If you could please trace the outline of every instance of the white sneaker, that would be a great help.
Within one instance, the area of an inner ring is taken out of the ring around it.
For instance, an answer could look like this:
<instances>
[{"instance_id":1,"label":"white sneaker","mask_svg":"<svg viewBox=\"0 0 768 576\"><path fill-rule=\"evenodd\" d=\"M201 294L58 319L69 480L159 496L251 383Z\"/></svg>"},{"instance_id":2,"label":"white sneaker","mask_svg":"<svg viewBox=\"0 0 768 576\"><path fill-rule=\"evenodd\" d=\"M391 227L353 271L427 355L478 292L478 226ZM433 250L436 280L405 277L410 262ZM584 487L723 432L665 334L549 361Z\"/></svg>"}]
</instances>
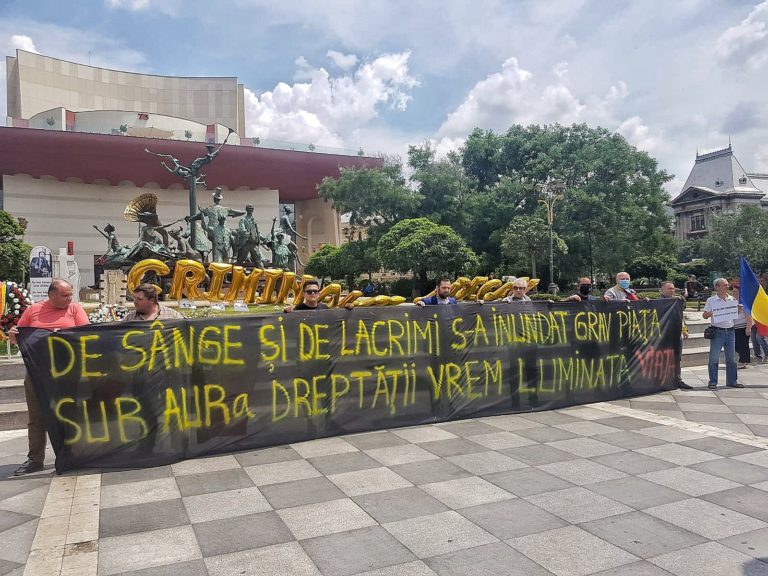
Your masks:
<instances>
[{"instance_id":1,"label":"white sneaker","mask_svg":"<svg viewBox=\"0 0 768 576\"><path fill-rule=\"evenodd\" d=\"M745 369L747 366L747 364L745 363L739 363L737 366L738 369Z\"/></svg>"}]
</instances>

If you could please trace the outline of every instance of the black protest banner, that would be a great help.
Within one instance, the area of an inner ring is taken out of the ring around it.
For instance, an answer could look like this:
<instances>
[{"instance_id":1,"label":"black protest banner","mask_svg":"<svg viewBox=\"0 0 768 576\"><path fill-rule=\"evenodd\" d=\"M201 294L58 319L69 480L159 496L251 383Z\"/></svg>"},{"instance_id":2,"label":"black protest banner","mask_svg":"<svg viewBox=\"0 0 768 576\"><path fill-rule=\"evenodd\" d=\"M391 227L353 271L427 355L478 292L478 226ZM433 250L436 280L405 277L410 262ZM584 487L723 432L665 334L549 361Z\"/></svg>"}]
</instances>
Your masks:
<instances>
[{"instance_id":1,"label":"black protest banner","mask_svg":"<svg viewBox=\"0 0 768 576\"><path fill-rule=\"evenodd\" d=\"M294 313L276 316L234 316L206 319L104 324L54 332L24 328L19 342L46 417L59 471L81 467L137 467L163 464L200 455L269 446L347 433L509 413L535 411L651 393L674 387L679 364L682 305L674 299L631 303L517 303L461 304L453 306L363 308Z\"/></svg>"}]
</instances>

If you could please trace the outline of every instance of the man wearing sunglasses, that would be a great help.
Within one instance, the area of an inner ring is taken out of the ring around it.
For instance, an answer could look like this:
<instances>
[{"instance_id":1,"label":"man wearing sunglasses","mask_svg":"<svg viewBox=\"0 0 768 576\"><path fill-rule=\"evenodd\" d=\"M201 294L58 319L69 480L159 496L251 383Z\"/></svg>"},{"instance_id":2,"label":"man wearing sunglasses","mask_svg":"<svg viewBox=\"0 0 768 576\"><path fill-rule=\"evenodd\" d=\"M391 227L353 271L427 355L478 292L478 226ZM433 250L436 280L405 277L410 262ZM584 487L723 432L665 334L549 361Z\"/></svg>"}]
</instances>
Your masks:
<instances>
[{"instance_id":1,"label":"man wearing sunglasses","mask_svg":"<svg viewBox=\"0 0 768 576\"><path fill-rule=\"evenodd\" d=\"M586 277L583 277L579 279L577 290L566 299L570 302L595 301L600 299L599 298L591 295L593 286L590 278Z\"/></svg>"},{"instance_id":2,"label":"man wearing sunglasses","mask_svg":"<svg viewBox=\"0 0 768 576\"><path fill-rule=\"evenodd\" d=\"M530 297L526 296L527 285L527 281L520 279L516 279L513 283L512 291L510 295L505 297L501 301L506 303L520 301L531 301Z\"/></svg>"},{"instance_id":3,"label":"man wearing sunglasses","mask_svg":"<svg viewBox=\"0 0 768 576\"><path fill-rule=\"evenodd\" d=\"M320 289L318 280L313 279L305 282L303 289L303 301L297 305L288 306L282 310L285 313L289 313L295 310L299 311L304 310L324 310L329 309L328 305L319 301L319 295ZM354 307L354 303L346 303L344 307L350 311Z\"/></svg>"}]
</instances>

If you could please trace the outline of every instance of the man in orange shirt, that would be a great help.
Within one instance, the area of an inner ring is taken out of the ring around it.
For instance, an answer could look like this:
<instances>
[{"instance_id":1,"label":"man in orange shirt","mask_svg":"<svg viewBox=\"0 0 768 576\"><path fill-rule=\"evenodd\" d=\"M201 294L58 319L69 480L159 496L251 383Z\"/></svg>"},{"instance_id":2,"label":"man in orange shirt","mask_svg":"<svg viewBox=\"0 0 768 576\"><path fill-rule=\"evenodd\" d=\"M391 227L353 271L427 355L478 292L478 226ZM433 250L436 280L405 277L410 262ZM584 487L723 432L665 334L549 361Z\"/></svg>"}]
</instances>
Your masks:
<instances>
[{"instance_id":1,"label":"man in orange shirt","mask_svg":"<svg viewBox=\"0 0 768 576\"><path fill-rule=\"evenodd\" d=\"M33 304L25 310L18 322L18 327L31 327L54 331L88 324L89 320L83 308L78 303L72 303L73 288L66 280L54 279L48 288L48 300ZM44 466L46 439L46 429L44 416L28 373L24 380L25 392L29 418L28 429L29 452L27 461L14 472L14 477L42 470ZM14 344L19 330L13 327L9 332L10 339Z\"/></svg>"}]
</instances>

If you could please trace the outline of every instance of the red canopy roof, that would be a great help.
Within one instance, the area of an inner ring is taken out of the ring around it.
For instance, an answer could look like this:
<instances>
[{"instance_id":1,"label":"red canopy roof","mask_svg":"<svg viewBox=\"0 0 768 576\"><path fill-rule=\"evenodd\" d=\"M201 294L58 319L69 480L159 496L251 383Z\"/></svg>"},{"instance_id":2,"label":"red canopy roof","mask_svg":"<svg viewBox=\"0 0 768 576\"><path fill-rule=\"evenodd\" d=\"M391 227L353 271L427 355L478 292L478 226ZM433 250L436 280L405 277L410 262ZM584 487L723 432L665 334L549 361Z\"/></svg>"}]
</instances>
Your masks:
<instances>
[{"instance_id":1,"label":"red canopy roof","mask_svg":"<svg viewBox=\"0 0 768 576\"><path fill-rule=\"evenodd\" d=\"M34 177L51 176L59 180L77 178L88 184L101 179L115 186L124 181L132 181L138 188L152 181L165 189L175 183L183 183L182 179L162 168L161 159L144 151L146 147L154 152L172 155L185 165L206 154L205 143L194 142L20 128L0 127L0 175L27 174ZM240 187L277 189L283 202L317 198L316 187L325 176L338 177L340 167L371 167L383 165L378 158L291 151L235 145L226 145L212 163L204 166L203 171L209 190L220 185L234 190Z\"/></svg>"}]
</instances>

